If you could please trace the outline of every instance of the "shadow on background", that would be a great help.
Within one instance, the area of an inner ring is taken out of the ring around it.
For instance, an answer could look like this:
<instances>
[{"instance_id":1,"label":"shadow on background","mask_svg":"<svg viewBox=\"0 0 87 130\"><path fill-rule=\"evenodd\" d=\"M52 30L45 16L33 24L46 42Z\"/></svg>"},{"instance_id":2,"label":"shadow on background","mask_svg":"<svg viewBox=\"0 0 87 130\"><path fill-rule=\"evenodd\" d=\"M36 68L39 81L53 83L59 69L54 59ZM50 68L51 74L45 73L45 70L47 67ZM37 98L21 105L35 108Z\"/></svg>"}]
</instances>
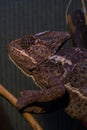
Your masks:
<instances>
[{"instance_id":1,"label":"shadow on background","mask_svg":"<svg viewBox=\"0 0 87 130\"><path fill-rule=\"evenodd\" d=\"M2 102L0 102L0 130L13 130L13 129L10 122L9 117L9 115L7 115L6 110L3 106Z\"/></svg>"}]
</instances>

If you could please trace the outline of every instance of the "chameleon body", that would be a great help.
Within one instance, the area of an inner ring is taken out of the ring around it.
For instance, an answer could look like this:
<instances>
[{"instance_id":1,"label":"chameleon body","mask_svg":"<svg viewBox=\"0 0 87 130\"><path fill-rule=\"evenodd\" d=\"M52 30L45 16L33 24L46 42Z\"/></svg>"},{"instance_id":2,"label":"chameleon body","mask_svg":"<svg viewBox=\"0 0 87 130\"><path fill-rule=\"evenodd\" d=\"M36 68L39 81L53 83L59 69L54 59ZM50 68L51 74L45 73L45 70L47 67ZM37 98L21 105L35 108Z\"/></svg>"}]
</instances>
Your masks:
<instances>
[{"instance_id":1,"label":"chameleon body","mask_svg":"<svg viewBox=\"0 0 87 130\"><path fill-rule=\"evenodd\" d=\"M36 113L42 113L46 112L46 107L42 104L62 99L64 99L65 103L68 99L68 103L66 107L66 111L73 117L75 117L78 119L82 118L85 114L87 114L87 85L87 51L86 49L76 48L70 48L62 49L61 47L70 37L69 33L65 32L47 31L47 32L36 34L32 36L30 35L23 37L11 42L9 45L8 50L10 59L14 62L21 71L27 75L27 76L32 77L35 82L42 89L38 90L24 90L18 100L16 105L19 110ZM85 107L85 113L84 111L83 113L84 109ZM68 96L65 95L67 94Z\"/></svg>"}]
</instances>

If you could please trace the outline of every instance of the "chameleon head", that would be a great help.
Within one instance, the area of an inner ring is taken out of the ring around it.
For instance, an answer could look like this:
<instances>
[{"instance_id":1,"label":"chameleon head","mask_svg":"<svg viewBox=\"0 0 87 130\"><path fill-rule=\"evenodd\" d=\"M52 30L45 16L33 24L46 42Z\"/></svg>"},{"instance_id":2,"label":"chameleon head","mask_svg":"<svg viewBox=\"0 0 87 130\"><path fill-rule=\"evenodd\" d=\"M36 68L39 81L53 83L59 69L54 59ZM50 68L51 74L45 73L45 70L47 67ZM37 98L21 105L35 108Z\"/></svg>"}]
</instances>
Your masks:
<instances>
[{"instance_id":1,"label":"chameleon head","mask_svg":"<svg viewBox=\"0 0 87 130\"><path fill-rule=\"evenodd\" d=\"M23 37L11 42L8 47L8 51L10 59L20 68L25 72L29 74L29 72L30 72L36 68L37 66L38 65L42 63L56 53L56 52L61 44L70 38L70 37L69 33L65 32L56 32L52 31L54 32L49 32L41 33L38 35L33 35L35 36L29 35L28 35L24 37Z\"/></svg>"},{"instance_id":2,"label":"chameleon head","mask_svg":"<svg viewBox=\"0 0 87 130\"><path fill-rule=\"evenodd\" d=\"M30 35L28 36L26 36L22 38L20 38L11 42L10 43L8 46L8 53L10 58L18 67L22 69L26 72L27 71L31 71L36 68L36 66L44 61L50 54L50 52L46 45L46 42L44 41L42 41Z\"/></svg>"},{"instance_id":3,"label":"chameleon head","mask_svg":"<svg viewBox=\"0 0 87 130\"><path fill-rule=\"evenodd\" d=\"M41 64L43 62L51 56L52 52L52 49L51 51L50 46L48 42L44 40L40 40L40 39L30 35L23 37L18 39L11 42L10 43L8 46L8 53L10 58L17 66L18 67L28 74L37 67L37 65Z\"/></svg>"}]
</instances>

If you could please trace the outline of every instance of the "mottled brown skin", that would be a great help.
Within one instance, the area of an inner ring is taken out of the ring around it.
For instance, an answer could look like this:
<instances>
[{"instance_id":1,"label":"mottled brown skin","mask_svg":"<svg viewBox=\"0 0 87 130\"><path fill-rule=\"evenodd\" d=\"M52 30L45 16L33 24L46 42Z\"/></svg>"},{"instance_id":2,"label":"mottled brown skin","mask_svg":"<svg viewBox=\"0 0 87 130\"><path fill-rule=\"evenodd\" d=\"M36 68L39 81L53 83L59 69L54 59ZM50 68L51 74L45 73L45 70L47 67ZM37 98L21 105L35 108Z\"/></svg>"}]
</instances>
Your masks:
<instances>
[{"instance_id":1,"label":"mottled brown skin","mask_svg":"<svg viewBox=\"0 0 87 130\"><path fill-rule=\"evenodd\" d=\"M84 87L86 91L87 83L87 50L85 49L76 48L60 49L62 44L64 44L65 41L69 39L70 35L68 33L64 32L47 32L43 33L37 34L33 36L29 36L22 38L21 38L10 43L9 46L8 51L9 49L9 55L13 62L27 75L32 77L37 85L41 87L43 89L37 91L33 90L25 90L21 93L21 97L18 99L17 104L17 108L24 111L38 113L46 112L45 106L44 108L42 104L43 103L45 103L53 101L55 102L56 100L61 98L62 99L66 93L66 92L70 93L70 99L69 106L72 105L72 107L66 108L66 111L73 117L74 110L73 108L74 104L72 104L72 97L71 99L72 88L78 88L78 92L79 92L83 93L84 89ZM66 102L67 98L67 97L63 98ZM80 108L76 103L77 108L80 109ZM71 109L73 112L69 112ZM70 86L71 90L70 88L66 86ZM78 115L76 115L77 117L78 119ZM82 111L82 106L81 109Z\"/></svg>"}]
</instances>

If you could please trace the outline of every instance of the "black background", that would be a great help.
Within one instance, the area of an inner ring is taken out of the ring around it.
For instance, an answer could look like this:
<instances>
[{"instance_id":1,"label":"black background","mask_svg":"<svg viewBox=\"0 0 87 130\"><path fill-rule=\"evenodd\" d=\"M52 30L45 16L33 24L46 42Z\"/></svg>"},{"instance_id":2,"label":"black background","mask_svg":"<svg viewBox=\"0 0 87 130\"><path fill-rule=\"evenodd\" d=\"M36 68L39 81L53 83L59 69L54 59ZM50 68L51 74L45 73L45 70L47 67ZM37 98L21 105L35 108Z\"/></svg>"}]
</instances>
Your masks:
<instances>
[{"instance_id":1,"label":"black background","mask_svg":"<svg viewBox=\"0 0 87 130\"><path fill-rule=\"evenodd\" d=\"M35 33L47 30L68 31L68 28L66 24L65 17L65 13L66 7L68 3L68 0L0 0L0 84L4 85L7 89L17 97L18 97L20 91L24 89L36 89L36 86L33 81L20 72L10 61L8 57L7 46L9 42L27 34L35 34ZM73 130L78 127L80 128L77 130L83 130L82 126L81 126L79 121L70 118L64 111L65 110L59 110L57 111L49 114L43 115L34 115L39 122L42 126L44 130ZM28 124L12 105L6 101L6 100L1 97L0 98L0 130L32 130L32 129ZM76 1L73 0L72 5L71 11L77 8L80 8L81 6L80 0L76 0Z\"/></svg>"}]
</instances>

